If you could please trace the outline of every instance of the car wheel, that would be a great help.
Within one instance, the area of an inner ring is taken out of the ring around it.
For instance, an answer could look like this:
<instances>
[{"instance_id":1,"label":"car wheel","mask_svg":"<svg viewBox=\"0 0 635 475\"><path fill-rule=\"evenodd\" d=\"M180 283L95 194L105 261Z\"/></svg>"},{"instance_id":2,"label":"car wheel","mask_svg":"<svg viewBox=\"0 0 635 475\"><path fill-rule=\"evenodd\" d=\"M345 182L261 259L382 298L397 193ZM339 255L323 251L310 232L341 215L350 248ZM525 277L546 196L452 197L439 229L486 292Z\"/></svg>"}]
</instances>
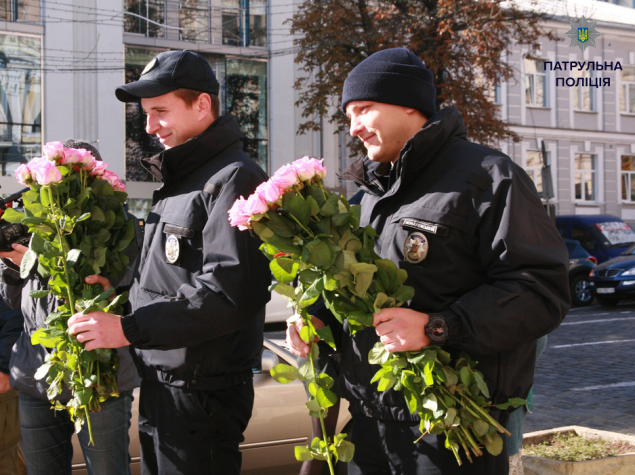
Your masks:
<instances>
[{"instance_id":1,"label":"car wheel","mask_svg":"<svg viewBox=\"0 0 635 475\"><path fill-rule=\"evenodd\" d=\"M597 296L598 303L603 306L610 307L614 307L618 305L619 301L619 299L614 298L610 298Z\"/></svg>"},{"instance_id":2,"label":"car wheel","mask_svg":"<svg viewBox=\"0 0 635 475\"><path fill-rule=\"evenodd\" d=\"M593 295L592 294L588 276L582 275L578 275L573 277L570 283L570 289L572 300L573 306L585 306L590 305L593 299Z\"/></svg>"}]
</instances>

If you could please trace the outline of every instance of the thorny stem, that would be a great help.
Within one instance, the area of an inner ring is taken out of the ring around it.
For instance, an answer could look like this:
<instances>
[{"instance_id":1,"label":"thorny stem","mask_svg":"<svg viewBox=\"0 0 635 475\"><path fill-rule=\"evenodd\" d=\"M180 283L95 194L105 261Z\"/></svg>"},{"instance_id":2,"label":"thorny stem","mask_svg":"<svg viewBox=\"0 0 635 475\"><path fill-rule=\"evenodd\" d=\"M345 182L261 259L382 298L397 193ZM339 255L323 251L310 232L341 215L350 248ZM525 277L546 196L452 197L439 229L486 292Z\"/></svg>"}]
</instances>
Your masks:
<instances>
[{"instance_id":1,"label":"thorny stem","mask_svg":"<svg viewBox=\"0 0 635 475\"><path fill-rule=\"evenodd\" d=\"M321 407L319 413L319 418L322 431L323 437L327 451L326 452L326 459L331 475L335 475L332 460L331 454L329 448L329 440L328 435L326 431L324 420L324 412ZM319 378L315 367L315 363L313 357L313 352L312 350L313 346L317 344L314 340L310 342L308 342L310 350L309 351L309 359L311 366L312 374L315 381ZM305 310L301 310L300 314L306 326L309 326L309 321L310 317Z\"/></svg>"}]
</instances>

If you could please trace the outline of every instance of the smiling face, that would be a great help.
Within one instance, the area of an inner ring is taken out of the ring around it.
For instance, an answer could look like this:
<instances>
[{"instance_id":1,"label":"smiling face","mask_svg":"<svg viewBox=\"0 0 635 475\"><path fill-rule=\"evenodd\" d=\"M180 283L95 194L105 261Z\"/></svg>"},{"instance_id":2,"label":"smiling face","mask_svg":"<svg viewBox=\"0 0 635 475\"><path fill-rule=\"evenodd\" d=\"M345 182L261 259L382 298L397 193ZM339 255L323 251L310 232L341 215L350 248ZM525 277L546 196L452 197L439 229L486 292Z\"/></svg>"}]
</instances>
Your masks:
<instances>
[{"instance_id":1,"label":"smiling face","mask_svg":"<svg viewBox=\"0 0 635 475\"><path fill-rule=\"evenodd\" d=\"M181 144L205 131L214 120L209 111L209 96L203 94L189 108L184 100L176 96L174 91L164 95L152 98L142 98L141 103L143 110L146 115L146 132L151 135L156 135L165 148L169 149Z\"/></svg>"},{"instance_id":2,"label":"smiling face","mask_svg":"<svg viewBox=\"0 0 635 475\"><path fill-rule=\"evenodd\" d=\"M426 118L417 110L401 106L369 101L353 101L346 105L346 112L351 121L350 128L350 135L359 137L363 141L369 159L379 162L394 162L399 156L401 150L405 144L426 122Z\"/></svg>"}]
</instances>

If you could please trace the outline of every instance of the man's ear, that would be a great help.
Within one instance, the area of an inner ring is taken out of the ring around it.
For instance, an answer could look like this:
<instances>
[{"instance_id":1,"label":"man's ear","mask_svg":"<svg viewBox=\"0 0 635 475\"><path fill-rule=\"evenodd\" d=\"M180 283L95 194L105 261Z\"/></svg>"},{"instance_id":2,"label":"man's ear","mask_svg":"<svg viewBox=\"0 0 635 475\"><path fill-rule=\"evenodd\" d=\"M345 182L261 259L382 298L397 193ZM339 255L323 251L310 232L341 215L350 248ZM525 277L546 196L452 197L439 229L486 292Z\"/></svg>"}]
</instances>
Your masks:
<instances>
[{"instance_id":1,"label":"man's ear","mask_svg":"<svg viewBox=\"0 0 635 475\"><path fill-rule=\"evenodd\" d=\"M208 93L202 93L199 97L196 104L199 121L206 119L208 115L212 113L211 106L211 99Z\"/></svg>"}]
</instances>

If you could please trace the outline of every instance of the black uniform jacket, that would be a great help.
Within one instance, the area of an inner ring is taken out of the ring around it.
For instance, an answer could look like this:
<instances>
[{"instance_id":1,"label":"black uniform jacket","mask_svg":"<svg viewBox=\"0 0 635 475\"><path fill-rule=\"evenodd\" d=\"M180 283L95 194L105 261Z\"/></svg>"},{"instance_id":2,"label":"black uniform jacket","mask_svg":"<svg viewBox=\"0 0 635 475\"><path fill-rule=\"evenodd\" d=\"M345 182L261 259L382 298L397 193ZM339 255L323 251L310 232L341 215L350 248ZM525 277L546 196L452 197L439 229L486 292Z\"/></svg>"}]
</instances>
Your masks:
<instances>
[{"instance_id":1,"label":"black uniform jacket","mask_svg":"<svg viewBox=\"0 0 635 475\"><path fill-rule=\"evenodd\" d=\"M251 194L256 186L267 179L266 173L242 150L242 134L234 118L224 115L218 119L202 134L180 145L165 151L143 163L146 168L164 183L154 194L153 203L145 228L144 244L130 294L132 313L122 318L124 333L135 349L137 365L142 377L179 387L204 390L222 389L241 381L242 376L251 377L250 370L258 365L262 344L265 306L271 296L267 290L272 280L267 261L259 250L259 242L249 233L230 226L227 213L237 198Z\"/></svg>"},{"instance_id":2,"label":"black uniform jacket","mask_svg":"<svg viewBox=\"0 0 635 475\"><path fill-rule=\"evenodd\" d=\"M567 271L567 250L553 223L544 210L533 183L524 171L502 153L467 141L461 116L455 108L449 107L437 113L406 143L394 165L373 163L366 158L353 162L343 177L355 180L366 192L361 204L363 225L371 224L378 233L376 252L384 258L390 259L408 272L408 285L415 287L415 295L408 307L421 312L439 312L444 314L450 334L446 347L455 357L462 349L479 362L478 369L483 373L495 404L513 397L526 397L533 382L535 340L555 329L563 319L570 306ZM378 339L372 328L350 336L342 356L342 387L353 411L377 418L412 420L400 393L392 391L381 393L369 382L379 367L367 364L368 352ZM414 231L423 234L428 242L427 257L418 263L405 260L404 245Z\"/></svg>"}]
</instances>

